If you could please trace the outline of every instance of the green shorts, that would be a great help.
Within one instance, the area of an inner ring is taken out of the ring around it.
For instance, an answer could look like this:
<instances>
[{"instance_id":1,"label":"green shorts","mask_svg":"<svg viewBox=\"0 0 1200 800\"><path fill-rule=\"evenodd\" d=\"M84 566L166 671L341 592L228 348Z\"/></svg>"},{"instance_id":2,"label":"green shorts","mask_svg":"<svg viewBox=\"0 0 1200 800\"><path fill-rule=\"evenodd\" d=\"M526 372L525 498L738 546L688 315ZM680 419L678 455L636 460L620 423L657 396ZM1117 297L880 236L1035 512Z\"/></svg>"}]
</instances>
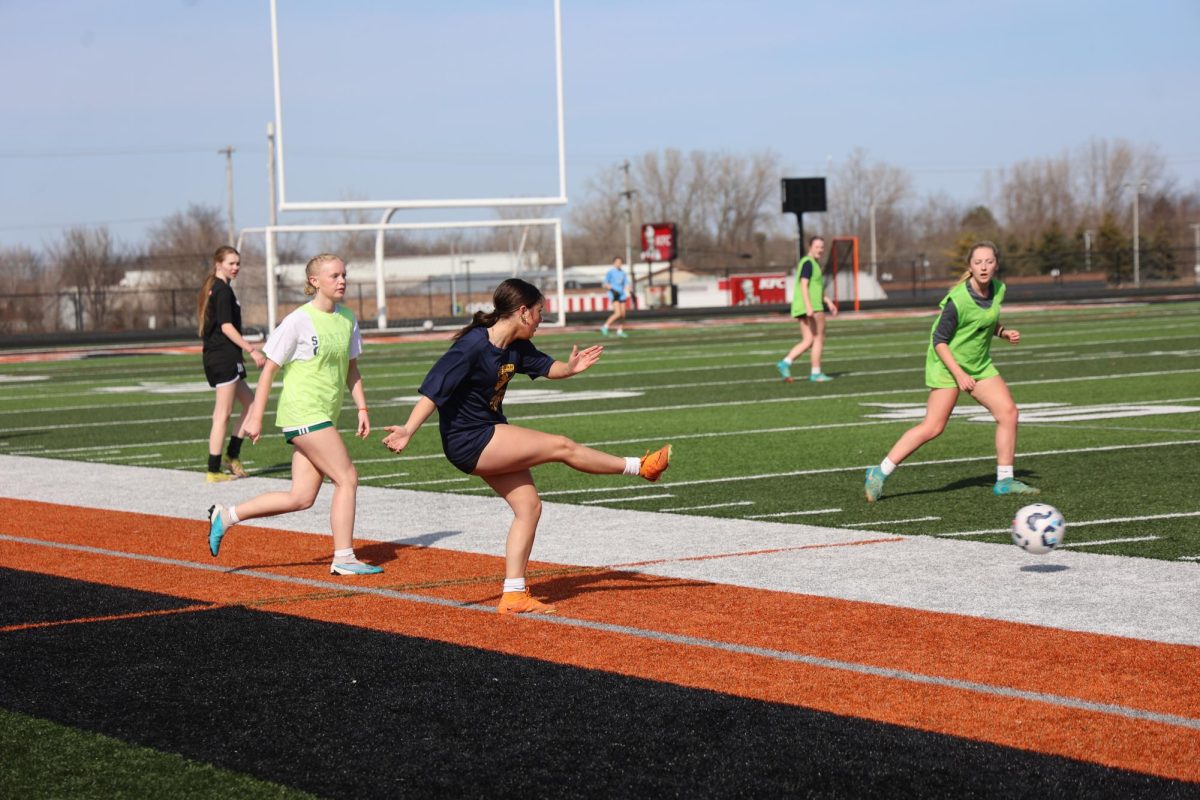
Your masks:
<instances>
[{"instance_id":1,"label":"green shorts","mask_svg":"<svg viewBox=\"0 0 1200 800\"><path fill-rule=\"evenodd\" d=\"M290 444L296 437L323 429L333 427L332 421L324 421L319 423L301 427L283 430L285 442Z\"/></svg>"},{"instance_id":2,"label":"green shorts","mask_svg":"<svg viewBox=\"0 0 1200 800\"><path fill-rule=\"evenodd\" d=\"M957 381L940 360L935 364L927 364L925 379L926 385L930 388L958 388ZM990 361L985 368L976 373L968 372L977 382L998 375L998 371Z\"/></svg>"}]
</instances>

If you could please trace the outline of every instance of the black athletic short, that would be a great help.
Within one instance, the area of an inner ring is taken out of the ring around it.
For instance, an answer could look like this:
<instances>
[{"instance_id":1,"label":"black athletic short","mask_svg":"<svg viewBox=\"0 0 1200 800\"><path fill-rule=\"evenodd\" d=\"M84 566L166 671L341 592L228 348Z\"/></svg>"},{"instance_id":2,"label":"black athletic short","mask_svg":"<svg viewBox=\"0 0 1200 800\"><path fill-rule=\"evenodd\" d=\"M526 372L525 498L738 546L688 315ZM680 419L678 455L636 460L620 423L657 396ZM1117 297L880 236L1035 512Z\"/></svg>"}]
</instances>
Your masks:
<instances>
[{"instance_id":1,"label":"black athletic short","mask_svg":"<svg viewBox=\"0 0 1200 800\"><path fill-rule=\"evenodd\" d=\"M210 386L216 387L232 383L245 378L246 374L243 358L240 351L236 355L215 351L204 354L204 369L206 378Z\"/></svg>"},{"instance_id":2,"label":"black athletic short","mask_svg":"<svg viewBox=\"0 0 1200 800\"><path fill-rule=\"evenodd\" d=\"M442 436L443 451L450 463L465 474L472 474L483 451L493 438L495 431L494 423Z\"/></svg>"}]
</instances>

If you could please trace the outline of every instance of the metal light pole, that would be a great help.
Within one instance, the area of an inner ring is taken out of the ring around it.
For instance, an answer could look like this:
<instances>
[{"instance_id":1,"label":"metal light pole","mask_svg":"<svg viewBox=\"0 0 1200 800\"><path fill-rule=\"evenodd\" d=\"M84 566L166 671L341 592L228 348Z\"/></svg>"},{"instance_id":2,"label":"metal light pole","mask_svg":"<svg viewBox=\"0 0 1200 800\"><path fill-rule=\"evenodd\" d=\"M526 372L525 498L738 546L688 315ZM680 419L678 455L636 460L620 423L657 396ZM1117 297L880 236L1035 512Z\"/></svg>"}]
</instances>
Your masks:
<instances>
[{"instance_id":1,"label":"metal light pole","mask_svg":"<svg viewBox=\"0 0 1200 800\"><path fill-rule=\"evenodd\" d=\"M1092 240L1094 233L1092 230L1088 229L1083 232L1085 252L1085 272L1091 272L1091 262Z\"/></svg>"},{"instance_id":2,"label":"metal light pole","mask_svg":"<svg viewBox=\"0 0 1200 800\"><path fill-rule=\"evenodd\" d=\"M234 149L231 145L216 152L226 155L226 174L228 205L228 217L227 221L228 227L228 242L229 246L235 246L236 240L236 231L234 223L233 171L232 156Z\"/></svg>"},{"instance_id":3,"label":"metal light pole","mask_svg":"<svg viewBox=\"0 0 1200 800\"><path fill-rule=\"evenodd\" d=\"M1139 208L1140 194L1147 189L1147 184L1144 180L1124 185L1134 189L1133 204L1133 276L1135 289L1140 287L1140 215Z\"/></svg>"}]
</instances>

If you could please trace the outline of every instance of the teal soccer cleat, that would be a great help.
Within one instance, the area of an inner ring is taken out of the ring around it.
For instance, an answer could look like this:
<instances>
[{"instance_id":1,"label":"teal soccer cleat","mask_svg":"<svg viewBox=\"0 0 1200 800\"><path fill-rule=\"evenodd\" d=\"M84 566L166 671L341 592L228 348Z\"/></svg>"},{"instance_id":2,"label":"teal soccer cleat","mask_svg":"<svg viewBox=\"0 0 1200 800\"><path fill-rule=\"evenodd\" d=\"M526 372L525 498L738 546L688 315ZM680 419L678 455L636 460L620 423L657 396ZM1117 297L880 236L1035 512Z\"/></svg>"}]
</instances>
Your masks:
<instances>
[{"instance_id":1,"label":"teal soccer cleat","mask_svg":"<svg viewBox=\"0 0 1200 800\"><path fill-rule=\"evenodd\" d=\"M831 377L823 373L816 373L809 376L811 377L808 379L813 382L828 382L833 380Z\"/></svg>"},{"instance_id":2,"label":"teal soccer cleat","mask_svg":"<svg viewBox=\"0 0 1200 800\"><path fill-rule=\"evenodd\" d=\"M993 488L994 495L1020 494L1029 494L1033 495L1040 494L1040 490L1013 478L1006 478L996 482Z\"/></svg>"},{"instance_id":3,"label":"teal soccer cleat","mask_svg":"<svg viewBox=\"0 0 1200 800\"><path fill-rule=\"evenodd\" d=\"M226 531L226 527L222 518L222 513L224 509L220 504L213 504L208 511L208 517L210 522L209 539L210 553L214 558L218 556L220 545L223 537Z\"/></svg>"},{"instance_id":4,"label":"teal soccer cleat","mask_svg":"<svg viewBox=\"0 0 1200 800\"><path fill-rule=\"evenodd\" d=\"M361 575L378 574L384 572L384 568L364 563L356 560L354 561L340 563L336 562L331 563L330 572L333 575Z\"/></svg>"},{"instance_id":5,"label":"teal soccer cleat","mask_svg":"<svg viewBox=\"0 0 1200 800\"><path fill-rule=\"evenodd\" d=\"M775 366L783 379L788 382L792 382L792 377L790 369L790 364L783 360L780 360Z\"/></svg>"},{"instance_id":6,"label":"teal soccer cleat","mask_svg":"<svg viewBox=\"0 0 1200 800\"><path fill-rule=\"evenodd\" d=\"M886 477L880 467L874 466L867 470L864 483L864 489L867 502L875 502L881 495Z\"/></svg>"}]
</instances>

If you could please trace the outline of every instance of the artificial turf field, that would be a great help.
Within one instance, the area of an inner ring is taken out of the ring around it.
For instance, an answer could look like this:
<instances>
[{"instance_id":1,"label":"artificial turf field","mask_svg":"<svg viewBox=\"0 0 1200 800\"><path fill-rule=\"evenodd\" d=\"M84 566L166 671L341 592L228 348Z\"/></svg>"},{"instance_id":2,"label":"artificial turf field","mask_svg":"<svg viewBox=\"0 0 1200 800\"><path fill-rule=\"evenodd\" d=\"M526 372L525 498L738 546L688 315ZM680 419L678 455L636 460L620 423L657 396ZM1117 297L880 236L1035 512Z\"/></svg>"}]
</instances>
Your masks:
<instances>
[{"instance_id":1,"label":"artificial turf field","mask_svg":"<svg viewBox=\"0 0 1200 800\"><path fill-rule=\"evenodd\" d=\"M535 552L534 587L560 605L558 620L504 620L493 615L507 512L482 484L445 463L432 420L403 458L386 453L377 434L349 444L362 480L359 553L389 570L377 579L329 580L322 508L237 529L217 562L204 550L202 511L212 499L233 502L287 477L288 448L272 436L243 454L256 479L208 487L201 481L211 402L194 351L3 363L0 440L5 522L0 532L0 675L1 794L25 796L280 795L303 790L320 796L762 794L853 796L1065 795L1188 796L1200 794L1200 625L1195 619L1200 551L1200 307L1181 303L1060 309L1006 307L1005 324L1023 331L1021 345L994 344L996 360L1023 411L1016 472L1068 518L1067 548L1037 559L1007 544L1007 521L1026 498L992 496L994 425L966 398L946 432L898 469L879 504L862 501L862 473L923 410L922 362L931 315L833 319L824 366L834 383L781 382L772 365L796 337L784 320L645 328L609 345L599 366L569 381L513 381L505 402L509 419L627 456L672 441L675 461L659 484L577 474L553 464L534 471L547 504ZM370 342L360 362L375 426L403 422L422 375L447 344L438 338ZM543 330L535 341L553 355L600 340L596 332Z\"/></svg>"}]
</instances>

